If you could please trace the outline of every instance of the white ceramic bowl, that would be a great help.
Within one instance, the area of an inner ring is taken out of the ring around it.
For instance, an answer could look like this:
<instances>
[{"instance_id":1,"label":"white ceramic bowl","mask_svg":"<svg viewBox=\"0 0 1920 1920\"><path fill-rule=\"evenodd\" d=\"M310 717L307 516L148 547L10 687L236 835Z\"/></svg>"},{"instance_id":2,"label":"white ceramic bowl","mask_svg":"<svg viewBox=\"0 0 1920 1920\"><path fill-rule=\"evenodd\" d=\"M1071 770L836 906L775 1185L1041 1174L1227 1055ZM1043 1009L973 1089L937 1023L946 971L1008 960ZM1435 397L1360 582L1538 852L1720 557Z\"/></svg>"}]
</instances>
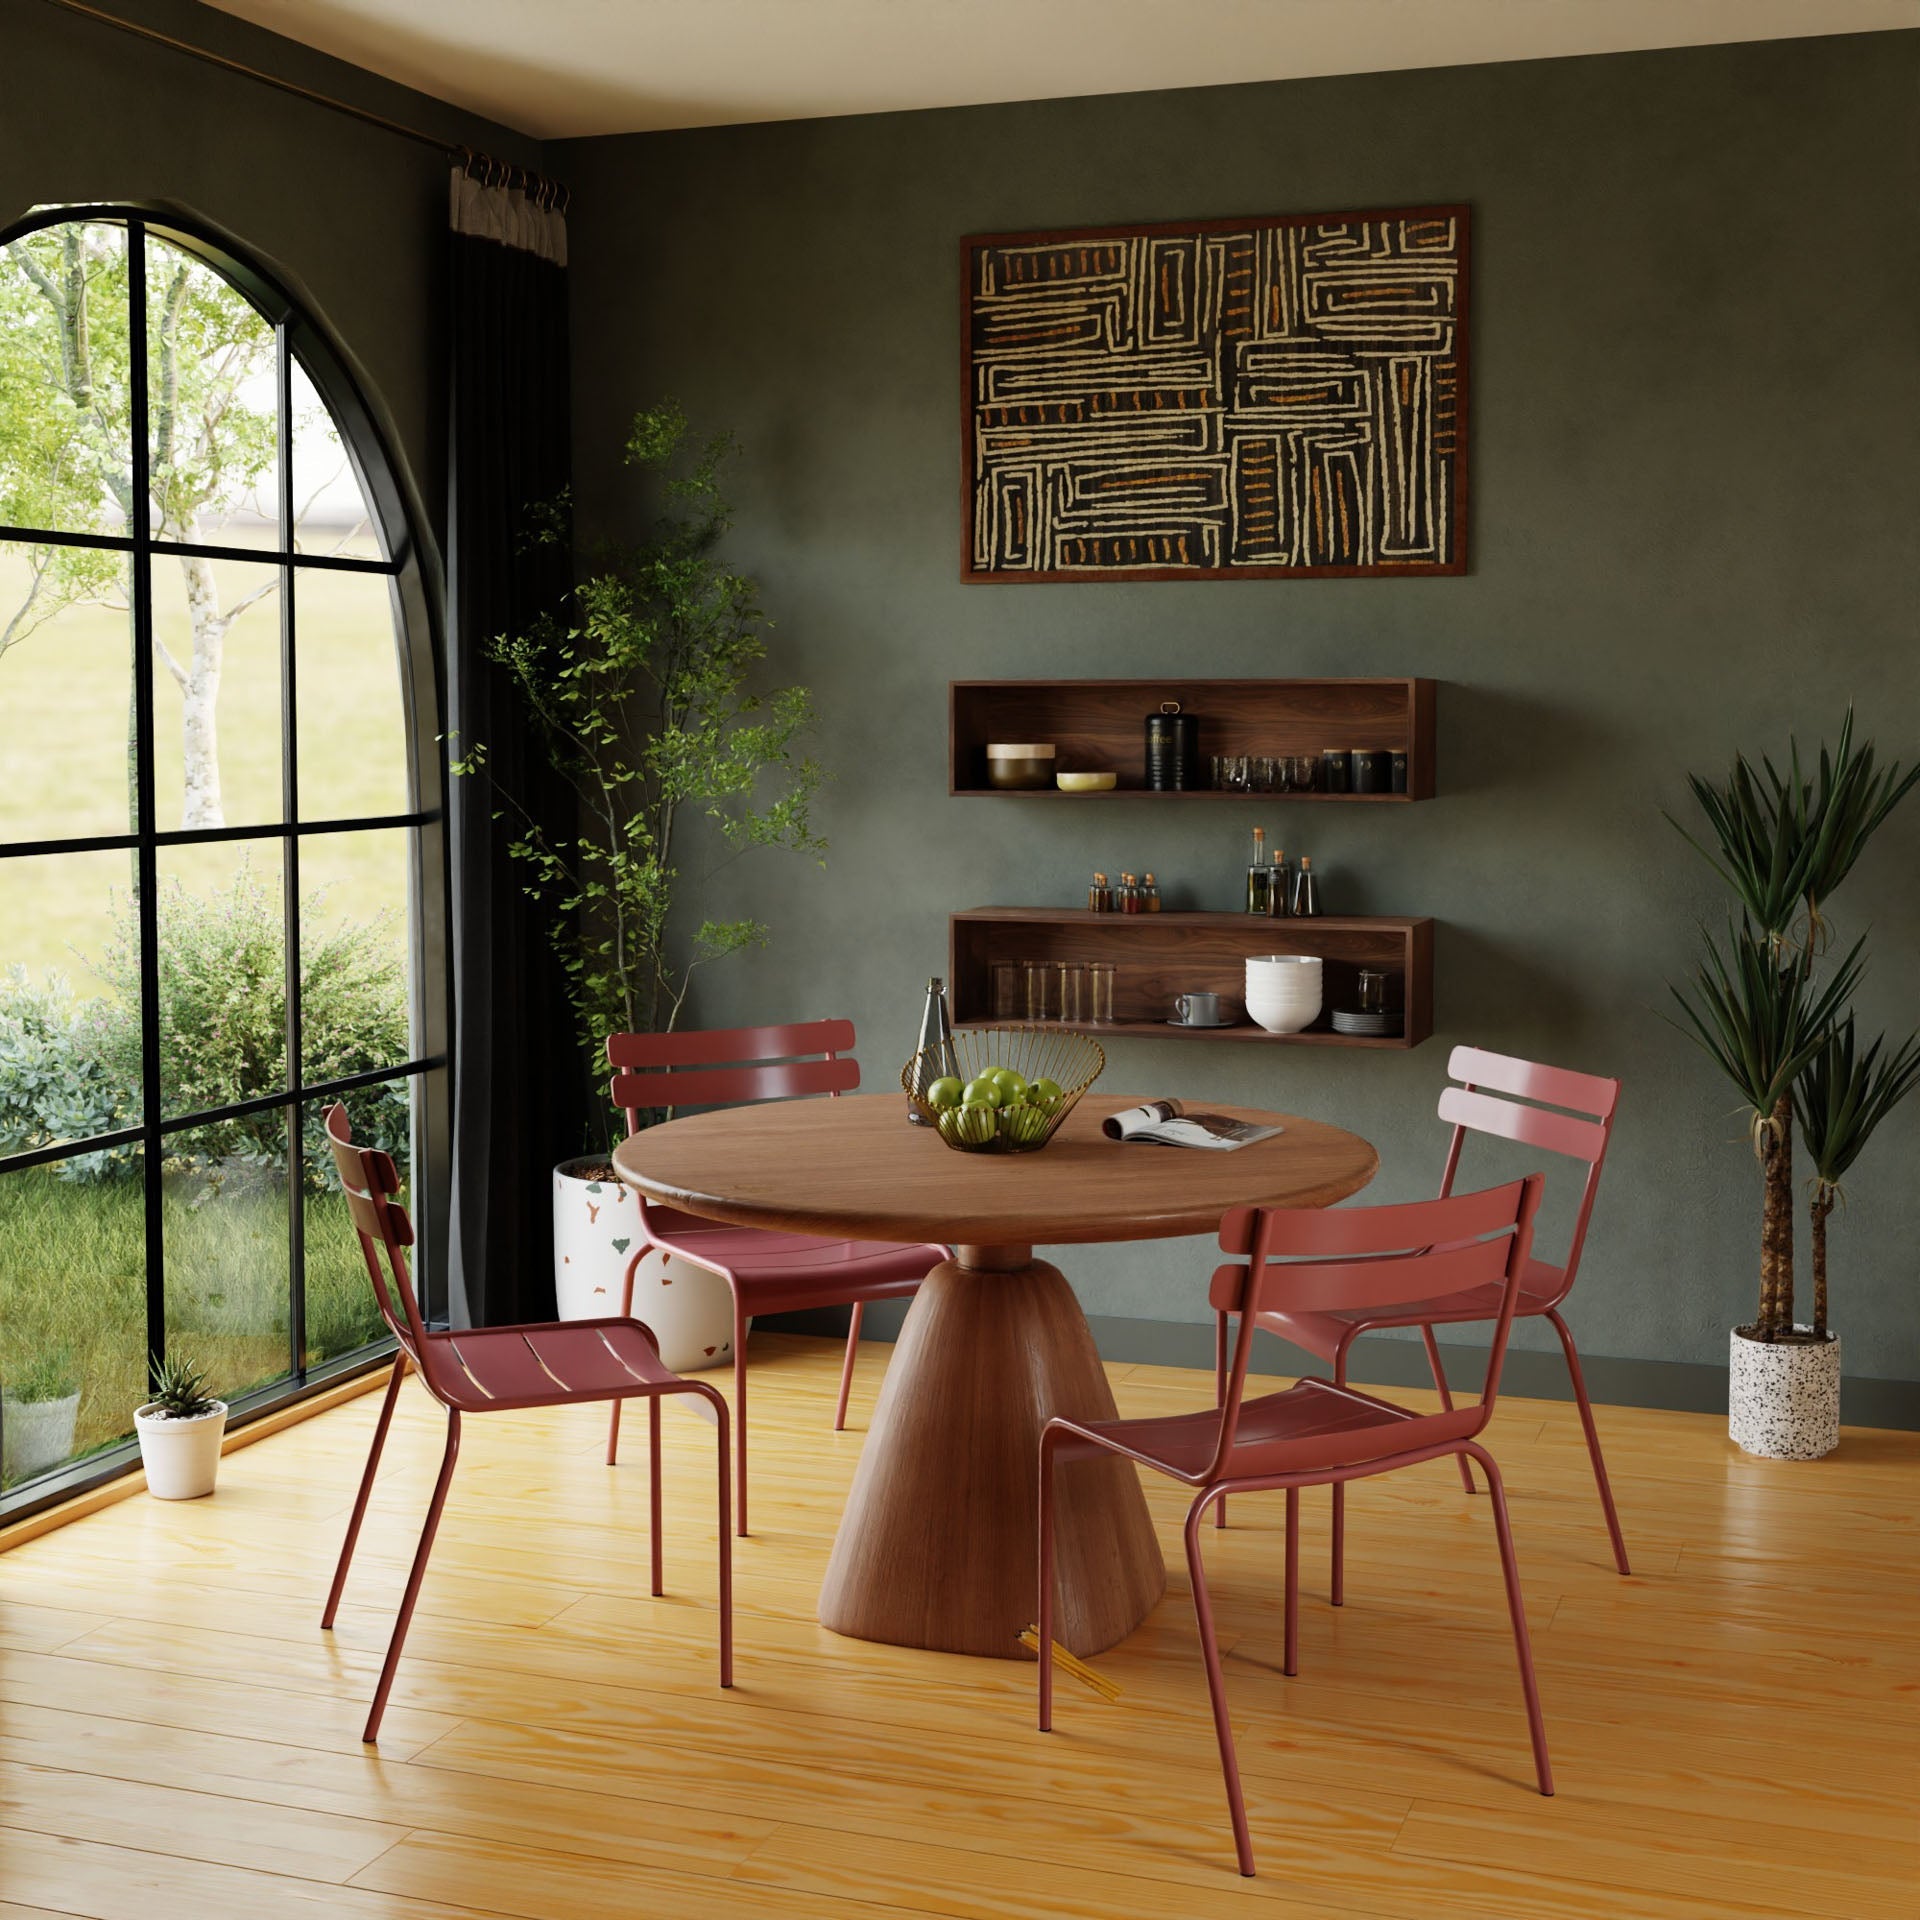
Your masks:
<instances>
[{"instance_id":1,"label":"white ceramic bowl","mask_svg":"<svg viewBox=\"0 0 1920 1920\"><path fill-rule=\"evenodd\" d=\"M1292 1033L1301 1031L1312 1024L1321 1011L1321 1002L1317 996L1312 999L1282 1006L1248 1003L1248 1016L1259 1026L1272 1033Z\"/></svg>"},{"instance_id":2,"label":"white ceramic bowl","mask_svg":"<svg viewBox=\"0 0 1920 1920\"><path fill-rule=\"evenodd\" d=\"M1245 971L1248 982L1311 978L1318 982L1324 964L1318 955L1266 955L1246 957Z\"/></svg>"}]
</instances>

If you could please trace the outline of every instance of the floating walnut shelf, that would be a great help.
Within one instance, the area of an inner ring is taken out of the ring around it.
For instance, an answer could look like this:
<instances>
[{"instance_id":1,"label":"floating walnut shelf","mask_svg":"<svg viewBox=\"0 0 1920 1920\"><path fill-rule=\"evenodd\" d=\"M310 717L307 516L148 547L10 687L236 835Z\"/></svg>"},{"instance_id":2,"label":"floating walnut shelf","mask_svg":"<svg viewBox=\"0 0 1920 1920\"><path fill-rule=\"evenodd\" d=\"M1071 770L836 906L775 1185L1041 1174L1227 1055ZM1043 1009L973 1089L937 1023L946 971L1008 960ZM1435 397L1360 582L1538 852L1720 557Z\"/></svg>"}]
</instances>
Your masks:
<instances>
[{"instance_id":1,"label":"floating walnut shelf","mask_svg":"<svg viewBox=\"0 0 1920 1920\"><path fill-rule=\"evenodd\" d=\"M1419 678L1184 680L1174 677L1153 680L961 681L950 683L949 765L951 794L1075 801L1134 796L1176 800L1397 804L1433 797L1435 790L1435 681ZM1206 779L1211 756L1320 754L1325 747L1405 751L1410 758L1405 794L1245 793L1195 789L1167 793L1146 787L1145 718L1172 700L1199 721L1199 778ZM986 784L985 746L996 741L1055 743L1060 771L1113 770L1119 784L1108 794L1063 794L1053 787L1030 794L1000 795Z\"/></svg>"},{"instance_id":2,"label":"floating walnut shelf","mask_svg":"<svg viewBox=\"0 0 1920 1920\"><path fill-rule=\"evenodd\" d=\"M992 968L998 961L1110 962L1115 966L1115 1021L1074 1024L1073 1030L1093 1034L1385 1049L1411 1049L1432 1034L1433 920L1357 915L1267 919L1237 913L1182 912L1130 915L1036 908L982 907L950 916L950 977L952 1014L957 1026L993 1025ZM1270 952L1322 955L1325 1006L1313 1026L1298 1034L1272 1034L1247 1022L1219 1029L1179 1029L1166 1024L1176 994L1202 989L1221 993L1241 1014L1245 958ZM1341 1035L1330 1030L1328 1011L1355 1004L1356 975L1361 967L1381 967L1403 976L1405 1032L1393 1037Z\"/></svg>"}]
</instances>

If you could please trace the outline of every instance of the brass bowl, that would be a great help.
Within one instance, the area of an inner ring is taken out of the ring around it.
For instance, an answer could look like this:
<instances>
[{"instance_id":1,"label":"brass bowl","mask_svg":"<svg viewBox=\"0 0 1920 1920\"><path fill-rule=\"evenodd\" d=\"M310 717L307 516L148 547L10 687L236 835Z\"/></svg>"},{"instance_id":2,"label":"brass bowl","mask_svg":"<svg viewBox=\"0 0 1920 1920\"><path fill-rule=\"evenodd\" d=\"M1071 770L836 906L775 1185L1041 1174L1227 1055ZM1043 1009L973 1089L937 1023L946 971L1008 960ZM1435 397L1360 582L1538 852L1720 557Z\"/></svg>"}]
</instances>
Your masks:
<instances>
[{"instance_id":1,"label":"brass bowl","mask_svg":"<svg viewBox=\"0 0 1920 1920\"><path fill-rule=\"evenodd\" d=\"M965 1131L955 1123L942 1124L942 1112L925 1100L921 1090L942 1075L937 1049L918 1051L901 1070L901 1083L911 1105L947 1146L957 1151L980 1153L1022 1153L1043 1149L1105 1066L1104 1050L1091 1038L1052 1024L1039 1023L963 1029L954 1036L954 1052L964 1084L992 1066L1010 1068L1027 1080L1052 1079L1061 1089L1060 1099L1036 1121L1028 1117L1042 1112L1030 1106L967 1110L995 1115L992 1131L974 1139L965 1135L980 1125L974 1121Z\"/></svg>"}]
</instances>

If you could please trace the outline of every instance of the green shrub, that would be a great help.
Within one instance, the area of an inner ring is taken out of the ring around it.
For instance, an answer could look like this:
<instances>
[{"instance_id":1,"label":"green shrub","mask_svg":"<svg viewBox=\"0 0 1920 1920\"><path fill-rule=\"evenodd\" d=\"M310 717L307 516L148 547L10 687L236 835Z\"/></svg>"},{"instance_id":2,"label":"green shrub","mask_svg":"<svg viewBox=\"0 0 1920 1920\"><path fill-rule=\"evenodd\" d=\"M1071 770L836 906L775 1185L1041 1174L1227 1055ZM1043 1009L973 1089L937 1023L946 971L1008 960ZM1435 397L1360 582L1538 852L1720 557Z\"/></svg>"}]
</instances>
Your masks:
<instances>
[{"instance_id":1,"label":"green shrub","mask_svg":"<svg viewBox=\"0 0 1920 1920\"><path fill-rule=\"evenodd\" d=\"M0 1155L29 1151L65 1139L89 1137L124 1126L139 1079L137 1047L132 1081L121 1080L105 1058L102 1045L103 1011L98 1001L77 1001L65 977L50 971L43 985L35 986L23 966L15 965L0 980ZM105 1173L116 1156L93 1153L60 1164L67 1177L92 1178Z\"/></svg>"},{"instance_id":2,"label":"green shrub","mask_svg":"<svg viewBox=\"0 0 1920 1920\"><path fill-rule=\"evenodd\" d=\"M70 1354L64 1347L42 1346L0 1377L0 1390L8 1400L20 1404L60 1401L79 1391L79 1380Z\"/></svg>"}]
</instances>

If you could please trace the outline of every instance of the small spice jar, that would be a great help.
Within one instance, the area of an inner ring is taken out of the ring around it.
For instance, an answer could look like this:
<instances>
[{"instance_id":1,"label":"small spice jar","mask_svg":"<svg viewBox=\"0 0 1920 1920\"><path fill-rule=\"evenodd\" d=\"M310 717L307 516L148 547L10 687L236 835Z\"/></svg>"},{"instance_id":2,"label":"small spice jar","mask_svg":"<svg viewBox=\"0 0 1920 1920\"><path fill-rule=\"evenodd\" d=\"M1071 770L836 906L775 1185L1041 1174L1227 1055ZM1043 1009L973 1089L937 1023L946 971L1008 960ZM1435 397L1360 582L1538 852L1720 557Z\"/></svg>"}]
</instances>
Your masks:
<instances>
[{"instance_id":1,"label":"small spice jar","mask_svg":"<svg viewBox=\"0 0 1920 1920\"><path fill-rule=\"evenodd\" d=\"M1088 893L1088 911L1095 913L1112 913L1115 909L1114 893L1106 873L1095 871Z\"/></svg>"},{"instance_id":2,"label":"small spice jar","mask_svg":"<svg viewBox=\"0 0 1920 1920\"><path fill-rule=\"evenodd\" d=\"M1149 871L1145 873L1139 890L1143 911L1150 913L1160 913L1162 904L1160 892L1153 873Z\"/></svg>"},{"instance_id":3,"label":"small spice jar","mask_svg":"<svg viewBox=\"0 0 1920 1920\"><path fill-rule=\"evenodd\" d=\"M1136 875L1123 871L1115 902L1117 910L1124 914L1137 914L1144 910Z\"/></svg>"}]
</instances>

